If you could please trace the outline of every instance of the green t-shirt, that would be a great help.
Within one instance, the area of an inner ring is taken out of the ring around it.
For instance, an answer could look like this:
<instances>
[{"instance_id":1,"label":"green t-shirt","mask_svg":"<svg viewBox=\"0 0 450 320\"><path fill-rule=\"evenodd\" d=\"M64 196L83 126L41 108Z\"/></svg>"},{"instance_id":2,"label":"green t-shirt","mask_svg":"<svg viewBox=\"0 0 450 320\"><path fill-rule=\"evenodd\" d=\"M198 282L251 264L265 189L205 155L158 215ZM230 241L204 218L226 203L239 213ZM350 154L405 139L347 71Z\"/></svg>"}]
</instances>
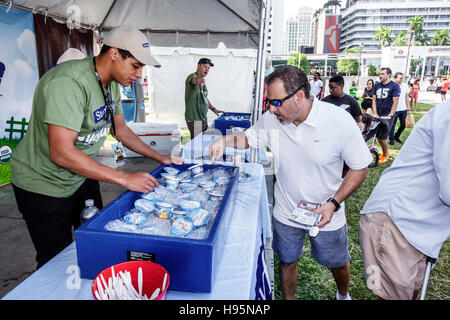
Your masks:
<instances>
[{"instance_id":1,"label":"green t-shirt","mask_svg":"<svg viewBox=\"0 0 450 320\"><path fill-rule=\"evenodd\" d=\"M27 133L14 151L12 162L11 180L13 184L25 190L59 198L71 196L87 178L71 172L53 162L49 157L48 134L48 123L64 127L79 132L75 147L90 157L95 157L98 151L102 146L111 126L111 122L103 119L103 115L105 111L105 100L94 72L93 57L83 59L64 62L45 73L36 86L33 101L32 112ZM123 113L120 98L120 90L118 82L112 81L105 92L109 92L115 107L114 115Z\"/></svg>"},{"instance_id":2,"label":"green t-shirt","mask_svg":"<svg viewBox=\"0 0 450 320\"><path fill-rule=\"evenodd\" d=\"M199 85L191 85L190 82L194 77L198 76L197 73L191 73L187 78L185 82L185 121L207 121L207 114L209 106L207 96L208 96L208 92L206 84L202 87Z\"/></svg>"}]
</instances>

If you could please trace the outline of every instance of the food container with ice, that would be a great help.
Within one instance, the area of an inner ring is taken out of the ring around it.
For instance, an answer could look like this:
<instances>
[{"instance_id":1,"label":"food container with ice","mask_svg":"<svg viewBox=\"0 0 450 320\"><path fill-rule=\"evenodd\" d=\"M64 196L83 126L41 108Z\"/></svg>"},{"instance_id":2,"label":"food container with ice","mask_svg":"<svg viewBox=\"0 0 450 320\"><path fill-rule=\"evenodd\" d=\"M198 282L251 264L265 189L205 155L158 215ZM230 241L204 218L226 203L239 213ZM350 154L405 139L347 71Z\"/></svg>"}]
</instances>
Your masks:
<instances>
[{"instance_id":1,"label":"food container with ice","mask_svg":"<svg viewBox=\"0 0 450 320\"><path fill-rule=\"evenodd\" d=\"M126 191L102 209L100 214L94 217L81 226L75 231L77 260L81 278L93 279L103 270L115 264L127 261L140 260L153 261L164 267L170 275L170 290L175 290L206 293L211 291L214 280L221 262L224 244L223 239L227 237L229 225L227 221L231 216L231 210L226 210L230 203L230 196L237 184L237 179L239 168L231 166L203 164L205 172L212 169L224 169L229 170L230 182L226 187L223 199L218 206L214 219L210 218L209 223L192 231L201 230L206 227L211 227L205 238L197 239L186 237L164 236L145 233L146 228L151 230L151 226L139 229L132 225L125 223L123 219L127 212L134 209L134 202L144 196L141 192ZM154 188L154 193L145 194L151 199L162 191L167 191L165 187ZM162 165L150 173L157 179L161 172L165 172ZM105 229L106 224L115 222L123 224L118 228ZM173 165L182 172L186 170L194 164ZM126 224L134 233L120 231ZM197 217L199 223L202 214ZM170 220L165 221L170 225ZM184 220L188 220L185 214ZM157 220L164 223L165 220ZM182 218L178 217L175 222Z\"/></svg>"},{"instance_id":2,"label":"food container with ice","mask_svg":"<svg viewBox=\"0 0 450 320\"><path fill-rule=\"evenodd\" d=\"M171 211L174 206L172 204L165 202L157 202L156 205L155 209L155 213L159 218L164 219L168 219Z\"/></svg>"}]
</instances>

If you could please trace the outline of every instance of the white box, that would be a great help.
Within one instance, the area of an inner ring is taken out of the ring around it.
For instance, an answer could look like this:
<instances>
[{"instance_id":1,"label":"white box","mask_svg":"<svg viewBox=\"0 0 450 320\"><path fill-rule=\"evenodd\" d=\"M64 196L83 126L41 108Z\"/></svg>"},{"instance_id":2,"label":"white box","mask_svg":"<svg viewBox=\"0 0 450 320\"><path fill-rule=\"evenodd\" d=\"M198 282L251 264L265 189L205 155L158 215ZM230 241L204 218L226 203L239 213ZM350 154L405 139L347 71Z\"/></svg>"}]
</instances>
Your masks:
<instances>
[{"instance_id":1,"label":"white box","mask_svg":"<svg viewBox=\"0 0 450 320\"><path fill-rule=\"evenodd\" d=\"M162 154L170 154L178 156L180 154L181 138L180 132L177 124L171 123L143 122L131 122L127 123L128 127L140 138L153 149ZM132 151L125 147L126 156L130 158L133 157L141 157L141 155Z\"/></svg>"}]
</instances>

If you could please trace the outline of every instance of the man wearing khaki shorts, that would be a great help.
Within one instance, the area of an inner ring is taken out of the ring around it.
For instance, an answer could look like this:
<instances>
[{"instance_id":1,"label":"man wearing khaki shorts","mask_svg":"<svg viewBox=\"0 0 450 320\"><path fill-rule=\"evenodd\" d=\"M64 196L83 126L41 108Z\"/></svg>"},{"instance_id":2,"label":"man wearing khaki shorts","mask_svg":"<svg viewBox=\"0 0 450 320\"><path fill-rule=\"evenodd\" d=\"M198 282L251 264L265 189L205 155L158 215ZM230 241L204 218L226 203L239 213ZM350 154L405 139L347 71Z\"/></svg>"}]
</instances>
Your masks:
<instances>
[{"instance_id":1,"label":"man wearing khaki shorts","mask_svg":"<svg viewBox=\"0 0 450 320\"><path fill-rule=\"evenodd\" d=\"M416 299L424 276L427 256L437 259L442 245L450 235L450 166L450 125L450 101L439 104L429 111L416 125L390 168L386 169L361 211L360 228L360 239L367 287L382 299L403 300Z\"/></svg>"}]
</instances>

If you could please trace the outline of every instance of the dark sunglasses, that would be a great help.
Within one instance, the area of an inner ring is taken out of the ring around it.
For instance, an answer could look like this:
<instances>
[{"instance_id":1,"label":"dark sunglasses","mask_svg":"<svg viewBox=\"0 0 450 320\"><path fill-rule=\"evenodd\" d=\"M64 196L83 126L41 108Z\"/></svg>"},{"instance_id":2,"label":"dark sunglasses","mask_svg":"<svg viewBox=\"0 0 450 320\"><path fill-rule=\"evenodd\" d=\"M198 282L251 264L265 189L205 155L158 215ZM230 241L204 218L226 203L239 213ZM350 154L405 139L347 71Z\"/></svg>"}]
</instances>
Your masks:
<instances>
[{"instance_id":1,"label":"dark sunglasses","mask_svg":"<svg viewBox=\"0 0 450 320\"><path fill-rule=\"evenodd\" d=\"M285 97L286 98L281 99L277 99L269 100L271 99L266 99L266 103L275 107L281 107L284 101L285 101L290 98L299 91L302 87L301 85L299 88L292 93Z\"/></svg>"}]
</instances>

